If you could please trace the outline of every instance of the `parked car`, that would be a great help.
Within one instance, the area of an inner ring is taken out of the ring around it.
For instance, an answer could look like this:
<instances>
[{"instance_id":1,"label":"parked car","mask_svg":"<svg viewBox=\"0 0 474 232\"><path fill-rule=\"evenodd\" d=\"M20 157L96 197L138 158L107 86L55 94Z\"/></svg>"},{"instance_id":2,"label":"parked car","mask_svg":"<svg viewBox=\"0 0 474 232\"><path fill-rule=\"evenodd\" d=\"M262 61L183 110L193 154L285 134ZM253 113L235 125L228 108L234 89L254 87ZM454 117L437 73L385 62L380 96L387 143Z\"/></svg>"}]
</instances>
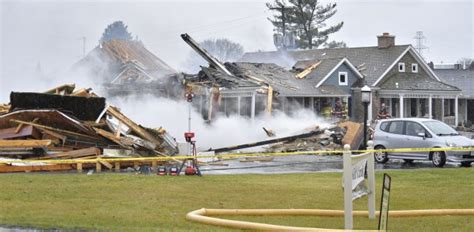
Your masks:
<instances>
[{"instance_id":1,"label":"parked car","mask_svg":"<svg viewBox=\"0 0 474 232\"><path fill-rule=\"evenodd\" d=\"M409 148L432 148L455 147L471 148L474 147L473 140L460 135L458 132L448 125L440 121L431 119L421 118L396 118L380 120L376 125L374 135L374 148L377 150L386 149ZM428 152L424 151L406 152L375 152L374 158L377 163L384 163L391 159L402 159L406 162L412 162L415 160L431 160L434 166L439 167L443 167L447 161L454 162L461 162L461 166L470 166L474 159L474 151L457 151L450 150L446 151L436 151Z\"/></svg>"}]
</instances>

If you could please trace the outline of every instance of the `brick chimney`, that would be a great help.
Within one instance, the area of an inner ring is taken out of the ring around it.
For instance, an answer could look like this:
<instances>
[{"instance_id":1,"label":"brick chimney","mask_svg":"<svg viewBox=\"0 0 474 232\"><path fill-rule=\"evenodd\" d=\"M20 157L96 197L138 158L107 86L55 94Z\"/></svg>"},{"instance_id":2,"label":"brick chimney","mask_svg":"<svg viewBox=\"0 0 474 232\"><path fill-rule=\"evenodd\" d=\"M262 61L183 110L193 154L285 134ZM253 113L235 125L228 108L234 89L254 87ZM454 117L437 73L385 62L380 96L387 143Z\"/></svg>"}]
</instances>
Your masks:
<instances>
[{"instance_id":1,"label":"brick chimney","mask_svg":"<svg viewBox=\"0 0 474 232\"><path fill-rule=\"evenodd\" d=\"M381 35L377 36L378 42L378 48L384 49L382 48L388 48L395 45L395 37L394 35L390 35L388 32L384 32L383 35Z\"/></svg>"}]
</instances>

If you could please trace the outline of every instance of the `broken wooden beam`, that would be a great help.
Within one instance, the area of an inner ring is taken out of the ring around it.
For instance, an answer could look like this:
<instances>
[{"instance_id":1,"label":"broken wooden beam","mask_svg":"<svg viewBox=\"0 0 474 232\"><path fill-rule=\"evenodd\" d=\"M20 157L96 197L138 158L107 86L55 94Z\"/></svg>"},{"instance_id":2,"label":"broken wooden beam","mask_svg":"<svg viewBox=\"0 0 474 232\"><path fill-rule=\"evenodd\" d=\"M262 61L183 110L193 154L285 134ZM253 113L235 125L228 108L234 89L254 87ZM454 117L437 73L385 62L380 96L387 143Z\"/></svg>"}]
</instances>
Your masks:
<instances>
[{"instance_id":1,"label":"broken wooden beam","mask_svg":"<svg viewBox=\"0 0 474 232\"><path fill-rule=\"evenodd\" d=\"M52 144L52 141L50 140L0 140L0 148L26 148L24 147L31 148L39 148L46 147Z\"/></svg>"},{"instance_id":2,"label":"broken wooden beam","mask_svg":"<svg viewBox=\"0 0 474 232\"><path fill-rule=\"evenodd\" d=\"M119 110L112 106L110 106L107 110L108 113L132 129L136 134L142 138L147 140L153 143L157 146L162 143L160 141L140 126L128 118L119 111Z\"/></svg>"},{"instance_id":3,"label":"broken wooden beam","mask_svg":"<svg viewBox=\"0 0 474 232\"><path fill-rule=\"evenodd\" d=\"M69 151L57 154L44 156L45 157L41 157L38 159L54 159L58 158L65 159L77 158L81 157L92 156L96 157L100 155L101 153L100 149L95 147L92 147L88 148Z\"/></svg>"},{"instance_id":4,"label":"broken wooden beam","mask_svg":"<svg viewBox=\"0 0 474 232\"><path fill-rule=\"evenodd\" d=\"M75 136L76 137L85 138L89 139L96 140L99 138L97 137L91 136L74 132L66 130L59 129L43 125L31 122L23 121L14 119L10 119L10 122L12 122L20 124L25 124L29 125L42 129L44 129L60 133L67 135Z\"/></svg>"},{"instance_id":5,"label":"broken wooden beam","mask_svg":"<svg viewBox=\"0 0 474 232\"><path fill-rule=\"evenodd\" d=\"M238 150L246 148L254 147L259 146L276 143L289 141L301 138L305 138L321 134L325 131L321 129L313 131L306 133L301 134L285 137L268 140L261 141L253 143L244 144L233 146L214 149L210 149L207 151L213 151L216 153L220 153L234 150Z\"/></svg>"},{"instance_id":6,"label":"broken wooden beam","mask_svg":"<svg viewBox=\"0 0 474 232\"><path fill-rule=\"evenodd\" d=\"M37 129L30 125L27 125L21 124L17 127L8 128L4 129L0 129L0 139L11 139L16 138L29 137L37 139L41 139L41 134Z\"/></svg>"},{"instance_id":7,"label":"broken wooden beam","mask_svg":"<svg viewBox=\"0 0 474 232\"><path fill-rule=\"evenodd\" d=\"M4 165L0 166L0 173L21 172L25 172L46 171L63 171L72 170L72 165L70 164L53 164L49 165L41 165L21 166L16 166Z\"/></svg>"},{"instance_id":8,"label":"broken wooden beam","mask_svg":"<svg viewBox=\"0 0 474 232\"><path fill-rule=\"evenodd\" d=\"M93 128L97 133L98 134L111 141L112 141L121 146L128 149L132 149L133 141L130 139L125 138L121 137L117 138L113 133L97 128Z\"/></svg>"}]
</instances>

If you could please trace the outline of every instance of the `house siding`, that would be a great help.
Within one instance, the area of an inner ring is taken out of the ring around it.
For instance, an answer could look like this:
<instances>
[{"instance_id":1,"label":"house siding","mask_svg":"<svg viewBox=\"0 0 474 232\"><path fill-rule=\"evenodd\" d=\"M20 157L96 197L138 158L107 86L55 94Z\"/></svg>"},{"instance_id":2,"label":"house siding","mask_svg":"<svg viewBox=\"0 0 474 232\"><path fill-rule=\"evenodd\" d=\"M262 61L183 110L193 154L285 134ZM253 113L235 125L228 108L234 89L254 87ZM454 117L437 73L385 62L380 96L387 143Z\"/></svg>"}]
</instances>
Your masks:
<instances>
[{"instance_id":1,"label":"house siding","mask_svg":"<svg viewBox=\"0 0 474 232\"><path fill-rule=\"evenodd\" d=\"M405 63L405 72L403 73L413 73L411 66L413 64L417 64L418 66L418 70L417 74L422 76L424 77L431 78L431 76L423 69L421 64L418 63L411 53L407 52L400 60L398 60L388 73L385 76L378 85L378 86L382 85L385 81L387 81L389 77L395 76L398 73L400 73L398 69L398 64L401 63ZM375 119L380 108L380 97L378 97L378 94L373 94L372 97L372 119Z\"/></svg>"},{"instance_id":2,"label":"house siding","mask_svg":"<svg viewBox=\"0 0 474 232\"><path fill-rule=\"evenodd\" d=\"M358 80L358 76L345 62L339 66L322 84L323 85L330 85L337 86L346 93L348 94L352 94L351 86ZM339 72L346 72L347 74L347 79L348 85L339 85Z\"/></svg>"}]
</instances>

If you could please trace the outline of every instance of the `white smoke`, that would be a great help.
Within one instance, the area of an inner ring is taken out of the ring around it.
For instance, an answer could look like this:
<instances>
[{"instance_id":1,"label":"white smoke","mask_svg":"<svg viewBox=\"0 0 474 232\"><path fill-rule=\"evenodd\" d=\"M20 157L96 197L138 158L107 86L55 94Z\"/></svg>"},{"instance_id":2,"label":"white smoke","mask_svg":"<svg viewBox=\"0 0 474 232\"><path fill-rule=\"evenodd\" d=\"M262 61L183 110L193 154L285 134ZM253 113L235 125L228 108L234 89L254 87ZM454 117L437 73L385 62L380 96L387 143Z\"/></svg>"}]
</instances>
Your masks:
<instances>
[{"instance_id":1,"label":"white smoke","mask_svg":"<svg viewBox=\"0 0 474 232\"><path fill-rule=\"evenodd\" d=\"M323 128L328 126L328 122L308 110L300 109L290 117L280 112L275 112L272 117L261 116L251 120L247 118L236 115L228 117L219 117L210 124L203 120L200 114L193 109L191 113L191 130L195 132L197 142L198 150L206 150L210 148L216 148L253 142L269 139L262 127L273 130L279 138L305 132L309 128L317 126ZM108 99L108 101L120 108L122 112L136 122L148 127L156 128L160 126L164 128L179 141L184 141L184 132L188 130L189 103L185 101L177 101L164 98L157 98L153 96L134 96L132 97L123 97Z\"/></svg>"}]
</instances>

